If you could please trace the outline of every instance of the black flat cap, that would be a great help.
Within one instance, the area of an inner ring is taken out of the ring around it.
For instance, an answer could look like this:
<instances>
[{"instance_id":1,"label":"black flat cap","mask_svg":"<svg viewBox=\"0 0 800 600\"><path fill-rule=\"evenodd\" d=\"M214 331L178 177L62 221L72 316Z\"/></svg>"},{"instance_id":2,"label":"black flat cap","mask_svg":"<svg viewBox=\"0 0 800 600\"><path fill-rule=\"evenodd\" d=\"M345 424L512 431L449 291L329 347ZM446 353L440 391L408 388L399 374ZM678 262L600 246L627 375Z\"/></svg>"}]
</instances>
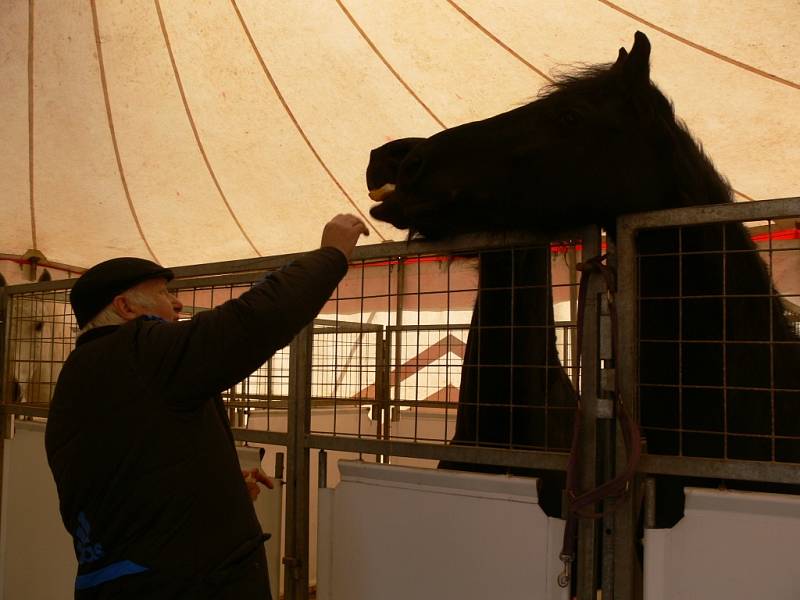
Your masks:
<instances>
[{"instance_id":1,"label":"black flat cap","mask_svg":"<svg viewBox=\"0 0 800 600\"><path fill-rule=\"evenodd\" d=\"M144 281L157 278L163 278L170 282L174 276L172 271L148 260L132 257L121 257L102 262L94 266L81 275L74 285L70 293L70 301L78 323L79 328L83 328L119 294Z\"/></svg>"}]
</instances>

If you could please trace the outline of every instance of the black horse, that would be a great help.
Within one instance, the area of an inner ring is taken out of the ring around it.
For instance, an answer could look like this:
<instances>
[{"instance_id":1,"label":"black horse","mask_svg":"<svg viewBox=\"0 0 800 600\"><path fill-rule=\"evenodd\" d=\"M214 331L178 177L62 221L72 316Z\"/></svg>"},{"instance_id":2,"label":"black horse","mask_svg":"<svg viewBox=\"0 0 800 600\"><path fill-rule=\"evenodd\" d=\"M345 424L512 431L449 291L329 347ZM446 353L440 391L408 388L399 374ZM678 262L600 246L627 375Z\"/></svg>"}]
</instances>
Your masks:
<instances>
[{"instance_id":1,"label":"black horse","mask_svg":"<svg viewBox=\"0 0 800 600\"><path fill-rule=\"evenodd\" d=\"M534 102L488 119L455 127L426 139L412 138L392 142L372 151L366 183L379 203L370 212L375 218L433 239L474 231L542 230L593 223L601 225L613 239L616 218L625 213L732 201L730 187L676 117L670 102L649 79L650 42L638 31L630 54L621 48L614 64L594 66L559 80ZM640 256L639 389L641 425L650 453L701 457L800 462L800 342L792 331L766 269L744 227L738 223L642 231L637 241ZM657 526L672 526L682 515L684 479L660 478ZM466 355L499 356L498 362L513 370L525 349L470 334ZM483 385L487 361L465 361L460 402L477 406L479 397L491 398L491 388ZM535 381L525 391L546 390L558 397L569 397L569 386L557 364L545 362L550 379ZM472 435L474 429L492 429L480 411L467 410L453 441L483 441ZM516 315L498 309L482 291L475 318L509 325ZM555 345L546 328L531 328L531 344L554 356ZM532 426L528 440L508 433L502 443L541 445L547 434ZM553 317L541 308L526 322L549 323ZM537 405L536 398L514 397L514 405ZM536 286L547 279L541 270L532 276ZM691 480L693 485L717 485L712 480ZM759 489L791 490L796 488L760 485ZM482 281L494 270L481 269Z\"/></svg>"}]
</instances>

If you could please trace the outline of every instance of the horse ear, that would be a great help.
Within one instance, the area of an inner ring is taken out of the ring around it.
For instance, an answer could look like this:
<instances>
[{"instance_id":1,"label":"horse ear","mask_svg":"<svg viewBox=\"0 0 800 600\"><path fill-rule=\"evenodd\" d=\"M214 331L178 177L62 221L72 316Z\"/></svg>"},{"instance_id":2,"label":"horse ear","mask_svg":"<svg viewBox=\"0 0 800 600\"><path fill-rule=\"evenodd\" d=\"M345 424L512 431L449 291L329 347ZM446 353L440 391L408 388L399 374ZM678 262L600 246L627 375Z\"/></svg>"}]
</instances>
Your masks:
<instances>
[{"instance_id":1,"label":"horse ear","mask_svg":"<svg viewBox=\"0 0 800 600\"><path fill-rule=\"evenodd\" d=\"M644 33L637 31L632 49L624 63L624 74L632 81L649 81L649 60L651 48L650 42Z\"/></svg>"},{"instance_id":2,"label":"horse ear","mask_svg":"<svg viewBox=\"0 0 800 600\"><path fill-rule=\"evenodd\" d=\"M624 47L621 47L619 50L618 57L613 66L614 69L620 69L626 60L628 56L628 54Z\"/></svg>"}]
</instances>

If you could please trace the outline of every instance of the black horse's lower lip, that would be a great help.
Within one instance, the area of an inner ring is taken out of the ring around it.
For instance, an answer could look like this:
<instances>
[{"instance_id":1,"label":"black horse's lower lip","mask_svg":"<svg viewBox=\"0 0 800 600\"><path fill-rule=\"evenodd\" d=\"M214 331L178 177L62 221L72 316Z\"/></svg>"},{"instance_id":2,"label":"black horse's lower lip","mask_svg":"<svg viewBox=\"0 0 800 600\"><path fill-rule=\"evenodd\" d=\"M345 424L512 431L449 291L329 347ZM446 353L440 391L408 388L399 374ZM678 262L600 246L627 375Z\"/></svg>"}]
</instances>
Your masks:
<instances>
[{"instance_id":1,"label":"black horse's lower lip","mask_svg":"<svg viewBox=\"0 0 800 600\"><path fill-rule=\"evenodd\" d=\"M406 229L410 226L405 215L398 203L394 204L387 202L388 198L373 206L369 211L371 216L380 221L386 222L400 229Z\"/></svg>"}]
</instances>

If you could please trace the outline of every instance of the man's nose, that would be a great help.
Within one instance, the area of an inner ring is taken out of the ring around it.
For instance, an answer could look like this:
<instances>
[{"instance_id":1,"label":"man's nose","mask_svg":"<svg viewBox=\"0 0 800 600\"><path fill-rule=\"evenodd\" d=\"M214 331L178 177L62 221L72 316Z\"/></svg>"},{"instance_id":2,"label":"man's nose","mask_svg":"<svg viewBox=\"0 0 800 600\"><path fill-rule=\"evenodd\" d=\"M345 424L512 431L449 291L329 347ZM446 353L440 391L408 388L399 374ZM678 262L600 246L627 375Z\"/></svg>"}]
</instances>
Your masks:
<instances>
[{"instance_id":1,"label":"man's nose","mask_svg":"<svg viewBox=\"0 0 800 600\"><path fill-rule=\"evenodd\" d=\"M172 296L172 302L175 312L179 312L183 309L183 304L177 296L173 295Z\"/></svg>"}]
</instances>

